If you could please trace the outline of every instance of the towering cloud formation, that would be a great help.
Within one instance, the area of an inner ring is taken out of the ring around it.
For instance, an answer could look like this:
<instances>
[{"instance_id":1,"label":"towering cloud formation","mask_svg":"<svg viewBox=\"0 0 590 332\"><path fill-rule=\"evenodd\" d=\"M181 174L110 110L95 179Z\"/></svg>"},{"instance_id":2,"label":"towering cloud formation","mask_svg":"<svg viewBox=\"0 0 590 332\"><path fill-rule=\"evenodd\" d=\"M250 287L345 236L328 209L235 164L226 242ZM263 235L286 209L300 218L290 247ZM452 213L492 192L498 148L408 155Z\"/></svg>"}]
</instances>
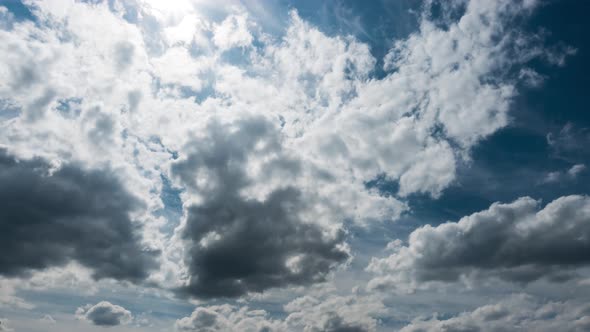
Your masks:
<instances>
[{"instance_id":1,"label":"towering cloud formation","mask_svg":"<svg viewBox=\"0 0 590 332\"><path fill-rule=\"evenodd\" d=\"M91 269L96 279L109 278L139 282L148 276L148 271L155 266L154 252L143 251L134 222L130 218L130 213L140 206L138 200L132 196L110 172L84 169L74 164L66 164L56 168L43 159L20 160L0 149L0 253L0 276L22 276L33 270L63 265L73 260Z\"/></svg>"},{"instance_id":2,"label":"towering cloud formation","mask_svg":"<svg viewBox=\"0 0 590 332\"><path fill-rule=\"evenodd\" d=\"M226 124L213 121L208 125L204 137L189 144L186 157L173 165L171 172L200 197L199 201L188 206L186 223L181 236L189 242L187 262L191 276L185 291L199 297L237 296L252 292L260 292L270 288L288 285L303 285L324 280L331 268L349 258L344 244L342 231L324 229L314 220L304 220L310 204L308 197L295 187L281 183L278 187L269 189L261 199L258 194L248 197L246 191L260 176L272 178L273 174L285 172L285 177L296 176L300 171L299 161L288 158L282 150L278 134L272 125L261 117L253 117Z\"/></svg>"}]
</instances>

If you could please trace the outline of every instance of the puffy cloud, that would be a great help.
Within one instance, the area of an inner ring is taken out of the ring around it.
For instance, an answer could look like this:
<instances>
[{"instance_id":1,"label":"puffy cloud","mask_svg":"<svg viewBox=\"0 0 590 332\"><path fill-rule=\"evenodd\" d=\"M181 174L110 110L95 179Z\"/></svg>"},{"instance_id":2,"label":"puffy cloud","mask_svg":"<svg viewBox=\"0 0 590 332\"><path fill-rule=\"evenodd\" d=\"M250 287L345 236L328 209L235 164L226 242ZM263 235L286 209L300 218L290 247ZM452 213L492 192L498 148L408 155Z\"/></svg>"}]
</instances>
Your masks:
<instances>
[{"instance_id":1,"label":"puffy cloud","mask_svg":"<svg viewBox=\"0 0 590 332\"><path fill-rule=\"evenodd\" d=\"M410 324L402 328L399 332L423 332L446 331L450 332L467 331L552 331L581 332L590 330L590 307L571 302L542 302L527 295L516 295L499 303L482 306L470 312L465 312L448 319L440 319L436 317L429 319L416 319Z\"/></svg>"},{"instance_id":2,"label":"puffy cloud","mask_svg":"<svg viewBox=\"0 0 590 332\"><path fill-rule=\"evenodd\" d=\"M141 205L109 171L87 170L75 164L53 165L41 158L20 160L1 149L0 154L0 224L1 230L0 251L11 254L0 256L0 274L4 276L24 276L32 270L39 270L54 266L61 266L73 260L91 269L95 279L110 278L139 282L148 276L148 271L156 266L154 253L142 249L136 225L129 215Z\"/></svg>"},{"instance_id":3,"label":"puffy cloud","mask_svg":"<svg viewBox=\"0 0 590 332\"><path fill-rule=\"evenodd\" d=\"M233 47L246 47L251 45L253 38L248 28L247 15L229 15L218 25L213 30L213 41L216 46L223 50L229 49Z\"/></svg>"},{"instance_id":4,"label":"puffy cloud","mask_svg":"<svg viewBox=\"0 0 590 332\"><path fill-rule=\"evenodd\" d=\"M197 307L190 317L185 317L176 321L175 327L177 331L209 332L232 331L261 332L285 332L289 331L320 332L363 332L376 331L377 320L371 317L379 314L384 310L381 302L374 298L351 296L336 296L332 295L327 297L317 296L305 296L294 300L285 306L287 317L282 320L270 317L265 310L253 310L246 306L240 307L225 305Z\"/></svg>"},{"instance_id":5,"label":"puffy cloud","mask_svg":"<svg viewBox=\"0 0 590 332\"><path fill-rule=\"evenodd\" d=\"M373 258L367 269L380 275L371 281L370 287L391 287L403 289L412 289L419 288L430 282L454 282L464 278L499 278L507 281L527 283L542 278L547 278L551 281L563 282L572 278L576 268L587 266L590 262L590 257L587 253L590 246L590 198L586 196L573 196L560 197L539 210L540 202L526 196L508 204L494 203L489 209L465 217L456 222L448 222L435 227L428 225L418 228L410 234L408 242L405 246L398 242L392 246L393 254L385 258Z\"/></svg>"},{"instance_id":6,"label":"puffy cloud","mask_svg":"<svg viewBox=\"0 0 590 332\"><path fill-rule=\"evenodd\" d=\"M530 13L535 6L535 1L497 1L491 2L474 0L445 2L430 1L426 2L418 31L404 40L397 41L385 60L385 68L389 73L384 79L363 81L362 76L354 80L345 104L333 111L329 106L310 130L314 132L303 139L310 150L310 155L338 170L347 170L337 175L341 179L351 176L368 181L381 173L400 184L398 195L402 197L421 192L437 197L455 178L455 170L459 159L468 160L469 150L482 139L508 124L508 114L518 78L513 75L513 69L542 54L538 48L538 37L524 34L515 22ZM435 18L435 7L441 9Z\"/></svg>"},{"instance_id":7,"label":"puffy cloud","mask_svg":"<svg viewBox=\"0 0 590 332\"><path fill-rule=\"evenodd\" d=\"M382 314L385 310L383 303L377 297L356 295L344 296L331 295L325 296L319 296L309 295L298 298L285 305L285 309L289 314L285 320L286 325L289 327L289 331L322 332L362 332L377 331L378 320L374 317Z\"/></svg>"},{"instance_id":8,"label":"puffy cloud","mask_svg":"<svg viewBox=\"0 0 590 332\"><path fill-rule=\"evenodd\" d=\"M78 308L75 315L80 319L88 321L97 326L107 326L105 327L124 325L130 323L133 318L131 312L122 307L106 301L102 301L94 305L89 304L83 307Z\"/></svg>"},{"instance_id":9,"label":"puffy cloud","mask_svg":"<svg viewBox=\"0 0 590 332\"><path fill-rule=\"evenodd\" d=\"M186 207L186 221L182 231L182 238L188 242L187 261L191 277L184 291L198 297L239 296L251 292L261 292L272 287L291 285L304 285L324 280L332 268L346 260L349 255L344 243L342 230L324 228L317 222L305 218L310 204L304 192L289 184L288 177L298 177L301 166L297 160L290 159L282 149L278 133L271 123L260 117L252 117L226 124L213 120L207 127L203 137L197 138L186 147L186 154L172 165L172 174L197 194L200 200ZM277 187L270 187L260 199L260 193L251 197L246 195L249 184L259 185L258 178L263 176L271 180L275 175L286 180Z\"/></svg>"},{"instance_id":10,"label":"puffy cloud","mask_svg":"<svg viewBox=\"0 0 590 332\"><path fill-rule=\"evenodd\" d=\"M249 310L248 307L237 308L229 305L219 305L221 306L199 307L188 317L185 317L176 321L175 326L176 331L187 332L208 332L231 331L258 332L279 332L284 330L280 326L280 322L268 318L268 314L263 310Z\"/></svg>"}]
</instances>

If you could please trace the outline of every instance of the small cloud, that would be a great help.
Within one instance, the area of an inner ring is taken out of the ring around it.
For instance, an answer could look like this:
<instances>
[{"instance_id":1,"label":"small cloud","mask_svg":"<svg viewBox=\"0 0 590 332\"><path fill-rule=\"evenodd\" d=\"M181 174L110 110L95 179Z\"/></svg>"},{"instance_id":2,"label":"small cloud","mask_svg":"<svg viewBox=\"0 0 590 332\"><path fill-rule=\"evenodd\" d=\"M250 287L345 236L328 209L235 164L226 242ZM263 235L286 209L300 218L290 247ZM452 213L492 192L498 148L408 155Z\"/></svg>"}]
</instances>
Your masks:
<instances>
[{"instance_id":1,"label":"small cloud","mask_svg":"<svg viewBox=\"0 0 590 332\"><path fill-rule=\"evenodd\" d=\"M573 166L567 171L567 173L568 175L574 178L578 176L578 175L586 170L586 166L583 164L577 164Z\"/></svg>"},{"instance_id":2,"label":"small cloud","mask_svg":"<svg viewBox=\"0 0 590 332\"><path fill-rule=\"evenodd\" d=\"M56 322L56 321L51 315L47 314L40 319L40 320L46 323L53 324L57 323Z\"/></svg>"},{"instance_id":3,"label":"small cloud","mask_svg":"<svg viewBox=\"0 0 590 332\"><path fill-rule=\"evenodd\" d=\"M544 83L545 77L534 70L530 68L524 68L520 70L519 74L519 78L523 81L526 86L534 88L539 87Z\"/></svg>"},{"instance_id":4,"label":"small cloud","mask_svg":"<svg viewBox=\"0 0 590 332\"><path fill-rule=\"evenodd\" d=\"M8 324L8 320L4 318L0 318L0 332L10 332L14 331L14 330L10 328Z\"/></svg>"},{"instance_id":5,"label":"small cloud","mask_svg":"<svg viewBox=\"0 0 590 332\"><path fill-rule=\"evenodd\" d=\"M575 163L581 160L586 160L590 155L590 150L588 148L590 141L590 128L580 127L568 122L557 132L551 132L547 134L546 139L551 151L552 157Z\"/></svg>"},{"instance_id":6,"label":"small cloud","mask_svg":"<svg viewBox=\"0 0 590 332\"><path fill-rule=\"evenodd\" d=\"M102 301L95 305L91 305L89 304L76 310L76 317L81 320L86 320L97 326L115 326L129 324L133 318L131 312L122 307L106 301Z\"/></svg>"},{"instance_id":7,"label":"small cloud","mask_svg":"<svg viewBox=\"0 0 590 332\"><path fill-rule=\"evenodd\" d=\"M586 166L583 164L575 164L570 168L566 171L559 171L549 172L541 182L544 184L560 182L576 179L580 174L586 170Z\"/></svg>"},{"instance_id":8,"label":"small cloud","mask_svg":"<svg viewBox=\"0 0 590 332\"><path fill-rule=\"evenodd\" d=\"M554 172L549 172L545 177L542 182L543 183L552 183L557 182L561 179L562 175L562 173L558 171Z\"/></svg>"}]
</instances>

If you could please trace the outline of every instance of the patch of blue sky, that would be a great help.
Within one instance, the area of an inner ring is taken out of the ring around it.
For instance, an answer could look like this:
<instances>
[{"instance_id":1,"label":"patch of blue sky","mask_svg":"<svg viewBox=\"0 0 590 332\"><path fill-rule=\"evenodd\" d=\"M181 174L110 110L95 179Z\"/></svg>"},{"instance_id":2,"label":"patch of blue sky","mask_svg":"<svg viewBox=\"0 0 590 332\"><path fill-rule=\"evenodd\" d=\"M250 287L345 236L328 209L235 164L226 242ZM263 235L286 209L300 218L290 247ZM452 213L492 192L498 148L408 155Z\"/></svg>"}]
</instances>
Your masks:
<instances>
[{"instance_id":1,"label":"patch of blue sky","mask_svg":"<svg viewBox=\"0 0 590 332\"><path fill-rule=\"evenodd\" d=\"M316 26L323 32L330 36L352 35L358 40L369 45L372 54L378 62L373 74L375 78L382 78L387 74L383 69L383 59L390 49L394 41L403 38L416 31L418 27L419 17L416 12L420 5L420 1L401 0L359 1L330 0L320 2L311 0L284 2L286 6L297 10L302 19Z\"/></svg>"},{"instance_id":2,"label":"patch of blue sky","mask_svg":"<svg viewBox=\"0 0 590 332\"><path fill-rule=\"evenodd\" d=\"M0 6L7 8L9 12L13 15L14 19L18 22L23 21L27 21L25 20L36 22L37 19L29 7L19 0L0 0Z\"/></svg>"},{"instance_id":3,"label":"patch of blue sky","mask_svg":"<svg viewBox=\"0 0 590 332\"><path fill-rule=\"evenodd\" d=\"M0 120L9 120L15 118L19 116L21 112L21 107L15 104L10 100L6 99L0 99Z\"/></svg>"},{"instance_id":4,"label":"patch of blue sky","mask_svg":"<svg viewBox=\"0 0 590 332\"><path fill-rule=\"evenodd\" d=\"M162 231L170 234L179 223L183 213L183 205L181 197L182 190L174 187L169 179L165 176L161 174L162 185L162 189L160 194L160 198L164 204L164 208L156 211L155 215L164 217L168 222L163 227Z\"/></svg>"}]
</instances>

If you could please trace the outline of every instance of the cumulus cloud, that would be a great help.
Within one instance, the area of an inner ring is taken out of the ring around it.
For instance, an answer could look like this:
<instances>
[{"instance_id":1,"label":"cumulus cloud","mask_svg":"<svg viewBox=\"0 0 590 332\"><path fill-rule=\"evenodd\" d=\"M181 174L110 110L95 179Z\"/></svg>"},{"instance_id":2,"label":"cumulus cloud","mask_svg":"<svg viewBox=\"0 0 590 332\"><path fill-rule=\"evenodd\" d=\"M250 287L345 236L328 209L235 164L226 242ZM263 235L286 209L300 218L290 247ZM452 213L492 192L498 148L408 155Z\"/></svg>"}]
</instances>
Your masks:
<instances>
[{"instance_id":1,"label":"cumulus cloud","mask_svg":"<svg viewBox=\"0 0 590 332\"><path fill-rule=\"evenodd\" d=\"M215 27L213 31L213 41L216 46L223 50L225 50L234 47L248 47L254 39L248 29L247 15L230 15L220 24Z\"/></svg>"},{"instance_id":2,"label":"cumulus cloud","mask_svg":"<svg viewBox=\"0 0 590 332\"><path fill-rule=\"evenodd\" d=\"M175 326L176 331L187 332L207 332L230 331L259 332L276 332L283 331L280 326L280 323L269 318L267 313L263 310L250 310L246 307L237 308L229 305L219 305L221 306L199 307L188 317L185 317L176 321Z\"/></svg>"},{"instance_id":3,"label":"cumulus cloud","mask_svg":"<svg viewBox=\"0 0 590 332\"><path fill-rule=\"evenodd\" d=\"M442 319L435 316L430 319L416 319L410 324L402 328L399 332L472 331L550 331L581 332L590 330L590 307L571 302L544 302L526 295L515 295L510 298L494 304L482 306L470 312L465 312L448 319Z\"/></svg>"},{"instance_id":4,"label":"cumulus cloud","mask_svg":"<svg viewBox=\"0 0 590 332\"><path fill-rule=\"evenodd\" d=\"M41 177L32 170L39 161L20 161L30 185L56 187L65 192L45 198L39 192L22 200L38 206L21 214L32 222L48 217L47 229L30 226L32 234L19 231L28 224L3 221L19 230L17 239L0 245L10 250L44 232L38 249L17 251L31 256L2 265L2 274L14 276L73 260L93 270L97 279L109 277L136 281L145 278L154 258L142 250L128 214L138 205L128 194L107 195L106 191L121 193L124 187L142 200L144 238L164 253L157 279L166 287L189 278L182 291L200 297L234 296L292 285L306 285L325 280L334 268L349 258L342 224L394 220L408 210L407 197L420 192L437 198L455 181L457 164L468 161L470 151L477 143L508 124L508 111L520 79L528 82L537 75L526 62L536 57L547 58L542 38L521 31L518 24L535 8L537 1L455 0L434 10L440 2L426 1L420 12L418 31L393 44L385 60L374 58L368 45L351 36L329 36L292 11L280 36L264 31L244 5L230 12L222 8L211 18L194 1L175 1L174 6L160 1L55 2L43 1L26 2L36 22L9 20L0 26L0 75L8 79L0 81L0 143L21 156L40 155L65 165ZM174 229L177 221L155 216L166 207L162 178L170 175L183 190L184 220L173 237L161 229ZM379 176L399 184L398 192L385 194L365 185ZM116 170L121 181L105 180L104 188L98 178L109 178L106 171L86 171L93 168ZM63 196L70 204L60 210L53 200ZM381 78L375 74L375 67L381 60L385 63ZM552 62L562 63L558 54L551 54ZM245 120L244 112L260 116ZM89 185L78 177L98 181ZM12 16L0 8L1 17Z\"/></svg>"},{"instance_id":5,"label":"cumulus cloud","mask_svg":"<svg viewBox=\"0 0 590 332\"><path fill-rule=\"evenodd\" d=\"M575 269L590 265L590 257L587 253L590 246L590 198L586 196L573 196L559 197L540 209L540 202L526 196L508 204L494 203L489 209L465 217L456 222L448 222L435 227L428 225L418 228L410 234L407 246L400 243L392 246L393 254L385 258L373 258L367 270L380 274L369 285L374 288L387 288L412 289L419 288L430 282L455 282L463 278L498 278L512 282L527 283L544 277L556 282L564 282L574 277Z\"/></svg>"},{"instance_id":6,"label":"cumulus cloud","mask_svg":"<svg viewBox=\"0 0 590 332\"><path fill-rule=\"evenodd\" d=\"M319 144L308 144L310 154L322 161L322 156L331 155L326 161L334 169L348 170L337 175L342 179L350 175L367 181L381 174L400 183L398 195L403 197L416 193L426 193L436 197L455 180L456 164L467 157L471 148L481 140L508 124L508 113L512 99L516 94L517 77L513 77L513 69L542 54L536 44L537 38L522 33L515 22L530 13L536 5L536 1L461 1L443 2L430 1L425 4L418 31L405 40L397 41L385 60L385 68L390 73L381 80L370 80L360 84L355 80L347 94L351 98L333 111L328 107L319 121L324 126L313 126L314 132L306 143L316 139ZM442 9L438 14L434 14L434 7ZM355 59L361 59L358 52Z\"/></svg>"},{"instance_id":7,"label":"cumulus cloud","mask_svg":"<svg viewBox=\"0 0 590 332\"><path fill-rule=\"evenodd\" d=\"M344 296L331 295L325 296L319 296L309 295L298 298L285 305L285 310L288 314L285 322L290 331L320 332L371 332L377 330L378 322L377 317L385 311L383 303L377 297L356 295Z\"/></svg>"},{"instance_id":8,"label":"cumulus cloud","mask_svg":"<svg viewBox=\"0 0 590 332\"><path fill-rule=\"evenodd\" d=\"M377 321L373 316L383 311L383 304L374 298L350 296L331 296L325 297L317 296L303 296L285 305L286 319L271 318L265 310L253 310L246 306L240 307L228 305L209 306L197 307L190 317L185 317L176 321L175 327L177 331L208 332L231 331L260 332L294 332L298 331L311 332L363 332L376 331Z\"/></svg>"},{"instance_id":9,"label":"cumulus cloud","mask_svg":"<svg viewBox=\"0 0 590 332\"><path fill-rule=\"evenodd\" d=\"M304 218L308 203L303 193L295 187L287 185L270 189L263 198L245 196L243 191L252 183L258 184L250 173L257 173L270 178L277 173L284 177L297 176L300 170L299 161L289 159L282 150L276 130L271 123L260 117L253 117L224 125L214 120L207 126L206 135L190 143L187 147L187 154L172 166L172 174L199 195L199 201L187 207L186 223L182 231L182 238L188 241L187 260L191 277L184 291L199 297L238 296L251 292L261 292L272 287L291 285L303 285L324 280L333 267L346 260L349 256L343 241L343 231L336 229L330 230ZM257 168L259 172L253 172L251 168Z\"/></svg>"},{"instance_id":10,"label":"cumulus cloud","mask_svg":"<svg viewBox=\"0 0 590 332\"><path fill-rule=\"evenodd\" d=\"M111 303L107 301L102 301L94 305L89 304L76 310L76 316L80 319L85 320L95 325L109 327L129 324L133 318L131 312L120 306Z\"/></svg>"},{"instance_id":11,"label":"cumulus cloud","mask_svg":"<svg viewBox=\"0 0 590 332\"><path fill-rule=\"evenodd\" d=\"M129 215L141 205L109 171L87 170L75 164L66 164L56 167L42 158L20 160L5 150L0 150L0 226L2 230L0 237L0 250L5 253L0 258L0 274L8 277L23 276L34 270L40 270L54 266L62 266L73 260L91 269L95 279L110 278L138 282L147 277L149 270L155 267L155 254L142 249L136 225Z\"/></svg>"}]
</instances>

